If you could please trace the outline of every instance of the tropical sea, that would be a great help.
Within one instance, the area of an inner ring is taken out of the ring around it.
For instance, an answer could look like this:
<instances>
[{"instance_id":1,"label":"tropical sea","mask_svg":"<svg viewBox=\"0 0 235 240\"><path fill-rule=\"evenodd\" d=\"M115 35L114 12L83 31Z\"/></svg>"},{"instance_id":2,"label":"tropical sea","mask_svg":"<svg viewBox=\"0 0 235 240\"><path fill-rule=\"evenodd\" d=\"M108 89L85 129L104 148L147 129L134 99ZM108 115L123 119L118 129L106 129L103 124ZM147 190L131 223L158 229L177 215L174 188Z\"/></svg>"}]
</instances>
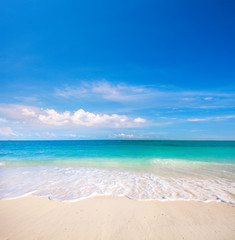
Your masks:
<instances>
[{"instance_id":1,"label":"tropical sea","mask_svg":"<svg viewBox=\"0 0 235 240\"><path fill-rule=\"evenodd\" d=\"M159 200L163 201L170 200L219 201L230 203L235 203L235 141L156 141L92 140L79 140L75 141L0 141L0 199L9 199L27 195L42 196L62 201L75 201L97 195L114 196L123 196L137 200Z\"/></svg>"}]
</instances>

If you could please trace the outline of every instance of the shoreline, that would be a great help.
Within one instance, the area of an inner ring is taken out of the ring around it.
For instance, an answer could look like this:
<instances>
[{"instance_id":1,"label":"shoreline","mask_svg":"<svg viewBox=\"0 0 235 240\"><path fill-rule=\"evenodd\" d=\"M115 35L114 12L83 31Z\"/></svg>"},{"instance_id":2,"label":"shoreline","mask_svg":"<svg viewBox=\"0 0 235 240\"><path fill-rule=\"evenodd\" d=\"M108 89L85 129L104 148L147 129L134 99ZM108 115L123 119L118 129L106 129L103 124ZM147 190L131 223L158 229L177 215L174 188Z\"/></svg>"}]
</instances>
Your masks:
<instances>
[{"instance_id":1,"label":"shoreline","mask_svg":"<svg viewBox=\"0 0 235 240\"><path fill-rule=\"evenodd\" d=\"M1 180L0 178L1 198L4 199L26 196L31 194L34 196L48 196L52 199L69 202L70 201L76 201L80 199L86 199L93 196L125 196L131 199L138 200L154 200L165 201L178 200L201 201L205 202L212 201L220 202L235 203L234 180L233 182L234 175L232 171L227 171L227 168L222 169L205 169L199 168L190 172L183 168L176 169L174 173L170 174L161 170L156 174L153 173L118 170L111 170L99 168L75 167L25 167L21 168L17 167L9 168L4 166L0 170ZM220 176L215 175L220 170ZM226 174L226 178L222 177Z\"/></svg>"},{"instance_id":2,"label":"shoreline","mask_svg":"<svg viewBox=\"0 0 235 240\"><path fill-rule=\"evenodd\" d=\"M55 200L49 200L48 197L25 196L13 199L0 199L0 239L61 239L165 239L169 240L178 239L188 239L192 240L201 239L235 239L235 205L221 202L202 202L177 200L173 201L141 200L132 200L125 197L101 196L95 196L73 202L62 202Z\"/></svg>"},{"instance_id":3,"label":"shoreline","mask_svg":"<svg viewBox=\"0 0 235 240\"><path fill-rule=\"evenodd\" d=\"M119 195L102 195L96 194L85 197L77 198L79 199L67 200L62 200L54 198L49 197L51 196L47 196L31 195L36 191L33 191L20 196L8 198L0 198L0 202L3 201L8 201L15 200L23 198L40 198L47 199L50 201L54 201L64 203L74 203L90 199L97 198L118 198L116 199L123 198L128 199L132 201L147 202L160 202L158 203L165 202L187 202L206 203L204 204L213 203L222 203L235 206L235 202L226 202L222 200L207 200L187 199L169 199L165 198L161 199L137 199L129 197L130 196L123 195L117 196Z\"/></svg>"}]
</instances>

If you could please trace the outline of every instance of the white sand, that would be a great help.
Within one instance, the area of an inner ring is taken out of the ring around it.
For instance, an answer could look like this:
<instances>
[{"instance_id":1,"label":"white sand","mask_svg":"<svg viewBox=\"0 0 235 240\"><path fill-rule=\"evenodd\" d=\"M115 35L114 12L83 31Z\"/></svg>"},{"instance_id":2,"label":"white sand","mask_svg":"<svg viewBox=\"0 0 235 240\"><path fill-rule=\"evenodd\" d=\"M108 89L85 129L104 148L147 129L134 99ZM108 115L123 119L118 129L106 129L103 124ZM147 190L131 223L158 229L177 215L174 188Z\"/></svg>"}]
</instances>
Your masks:
<instances>
[{"instance_id":1,"label":"white sand","mask_svg":"<svg viewBox=\"0 0 235 240\"><path fill-rule=\"evenodd\" d=\"M64 203L56 201L51 201L46 198L34 197L25 197L23 198L8 200L0 200L0 239L20 239L25 240L38 239L48 239L52 240L67 239L77 239L81 240L98 239L120 239L124 240L129 239L155 239L178 240L176 239L219 240L226 239L231 240L235 240L235 205L231 205L223 203L208 203L180 201L168 201L164 202L156 201L138 201L125 198L111 197L97 197L70 203Z\"/></svg>"}]
</instances>

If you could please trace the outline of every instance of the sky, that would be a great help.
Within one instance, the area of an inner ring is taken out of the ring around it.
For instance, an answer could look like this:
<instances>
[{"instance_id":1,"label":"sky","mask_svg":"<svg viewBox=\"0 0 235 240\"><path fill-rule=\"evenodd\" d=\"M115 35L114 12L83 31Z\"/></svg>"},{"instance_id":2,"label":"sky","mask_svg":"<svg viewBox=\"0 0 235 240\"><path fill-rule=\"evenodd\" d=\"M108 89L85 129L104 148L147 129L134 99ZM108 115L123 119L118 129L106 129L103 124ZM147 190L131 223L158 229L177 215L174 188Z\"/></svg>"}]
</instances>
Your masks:
<instances>
[{"instance_id":1,"label":"sky","mask_svg":"<svg viewBox=\"0 0 235 240\"><path fill-rule=\"evenodd\" d=\"M9 0L1 2L0 19L0 140L50 140L103 139L210 140L235 140L235 0L195 0L190 1L182 0L137 0L101 1L59 0L55 1L47 0Z\"/></svg>"}]
</instances>

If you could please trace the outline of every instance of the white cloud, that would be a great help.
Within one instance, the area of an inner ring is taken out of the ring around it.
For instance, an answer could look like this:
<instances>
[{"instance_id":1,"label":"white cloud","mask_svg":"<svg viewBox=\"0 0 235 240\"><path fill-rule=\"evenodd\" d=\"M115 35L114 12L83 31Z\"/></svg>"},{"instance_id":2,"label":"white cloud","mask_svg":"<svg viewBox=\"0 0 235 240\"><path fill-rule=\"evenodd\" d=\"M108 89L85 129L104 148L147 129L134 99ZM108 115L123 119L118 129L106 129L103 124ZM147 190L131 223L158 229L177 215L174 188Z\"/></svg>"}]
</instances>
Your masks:
<instances>
[{"instance_id":1,"label":"white cloud","mask_svg":"<svg viewBox=\"0 0 235 240\"><path fill-rule=\"evenodd\" d=\"M112 115L104 114L87 112L82 109L73 112L67 111L60 113L53 109L41 109L29 106L15 105L10 105L0 108L0 113L4 114L13 119L25 123L46 125L61 126L77 126L96 127L119 128L129 128L141 126L146 120L139 117L135 118L131 118L125 115L111 114Z\"/></svg>"},{"instance_id":2,"label":"white cloud","mask_svg":"<svg viewBox=\"0 0 235 240\"><path fill-rule=\"evenodd\" d=\"M69 87L65 87L64 89L56 89L56 93L55 94L56 96L68 98L69 97L83 97L87 96L88 92L89 91L85 88L81 86L82 87L76 88L78 87L73 88Z\"/></svg>"},{"instance_id":3,"label":"white cloud","mask_svg":"<svg viewBox=\"0 0 235 240\"><path fill-rule=\"evenodd\" d=\"M192 122L204 121L208 121L210 119L206 118L191 118L189 119L186 120Z\"/></svg>"},{"instance_id":4,"label":"white cloud","mask_svg":"<svg viewBox=\"0 0 235 240\"><path fill-rule=\"evenodd\" d=\"M128 139L136 137L132 134L128 134L120 133L118 134L117 134L112 135L116 138L123 138Z\"/></svg>"},{"instance_id":5,"label":"white cloud","mask_svg":"<svg viewBox=\"0 0 235 240\"><path fill-rule=\"evenodd\" d=\"M134 121L134 122L139 123L145 123L147 121L145 119L138 117L139 118L135 118Z\"/></svg>"},{"instance_id":6,"label":"white cloud","mask_svg":"<svg viewBox=\"0 0 235 240\"><path fill-rule=\"evenodd\" d=\"M69 111L68 111L61 113L56 112L54 109L47 109L43 111L43 113L37 116L36 116L39 121L44 124L51 125L58 125L58 126L67 124L68 123L71 116Z\"/></svg>"},{"instance_id":7,"label":"white cloud","mask_svg":"<svg viewBox=\"0 0 235 240\"><path fill-rule=\"evenodd\" d=\"M22 115L35 117L36 115L36 113L35 112L30 110L31 109L23 108L22 111Z\"/></svg>"},{"instance_id":8,"label":"white cloud","mask_svg":"<svg viewBox=\"0 0 235 240\"><path fill-rule=\"evenodd\" d=\"M114 134L110 136L110 139L123 139L142 140L146 139L144 140L158 139L160 134L160 136L162 135L169 134L166 132L148 132L146 133L141 134L139 133L135 134L127 133L120 133Z\"/></svg>"},{"instance_id":9,"label":"white cloud","mask_svg":"<svg viewBox=\"0 0 235 240\"><path fill-rule=\"evenodd\" d=\"M1 105L0 106L0 114L9 118L20 120L29 119L34 117L42 110L38 108L37 107L21 105L17 104L3 104Z\"/></svg>"},{"instance_id":10,"label":"white cloud","mask_svg":"<svg viewBox=\"0 0 235 240\"><path fill-rule=\"evenodd\" d=\"M17 136L17 134L9 127L1 127L0 130L0 135L9 136Z\"/></svg>"},{"instance_id":11,"label":"white cloud","mask_svg":"<svg viewBox=\"0 0 235 240\"><path fill-rule=\"evenodd\" d=\"M102 125L112 127L130 127L134 126L133 121L134 120L130 120L127 116L123 115L114 114L110 115L104 114L96 114L88 112L86 112L82 109L81 109L77 111L71 116L71 121L76 124L78 125L87 126L96 126Z\"/></svg>"},{"instance_id":12,"label":"white cloud","mask_svg":"<svg viewBox=\"0 0 235 240\"><path fill-rule=\"evenodd\" d=\"M63 89L56 89L56 93L54 93L58 96L67 98L70 97L82 98L87 97L94 97L98 98L100 97L106 100L117 102L134 101L138 99L143 99L147 97L148 99L151 94L151 92L148 88L140 86L135 86L127 85L122 83L116 84L112 84L107 81L103 80L101 81L95 81L88 83L84 82L77 87L66 87Z\"/></svg>"},{"instance_id":13,"label":"white cloud","mask_svg":"<svg viewBox=\"0 0 235 240\"><path fill-rule=\"evenodd\" d=\"M66 136L73 137L77 137L77 135L75 134L69 134Z\"/></svg>"},{"instance_id":14,"label":"white cloud","mask_svg":"<svg viewBox=\"0 0 235 240\"><path fill-rule=\"evenodd\" d=\"M3 118L0 118L0 122L7 122L7 120Z\"/></svg>"},{"instance_id":15,"label":"white cloud","mask_svg":"<svg viewBox=\"0 0 235 240\"><path fill-rule=\"evenodd\" d=\"M216 116L204 118L190 118L186 120L192 122L204 121L208 121L213 120L222 121L227 119L231 119L235 118L235 115L229 115L225 116Z\"/></svg>"},{"instance_id":16,"label":"white cloud","mask_svg":"<svg viewBox=\"0 0 235 240\"><path fill-rule=\"evenodd\" d=\"M45 132L45 135L49 137L56 137L56 135L52 132Z\"/></svg>"},{"instance_id":17,"label":"white cloud","mask_svg":"<svg viewBox=\"0 0 235 240\"><path fill-rule=\"evenodd\" d=\"M102 82L97 82L93 83L91 90L93 93L97 93L100 94L103 98L112 101L129 101L145 97L146 95L147 89L140 86L139 87L135 86L129 86L125 84L123 84L111 85L109 82L105 81L100 81Z\"/></svg>"},{"instance_id":18,"label":"white cloud","mask_svg":"<svg viewBox=\"0 0 235 240\"><path fill-rule=\"evenodd\" d=\"M217 108L234 107L235 95L234 93L225 93L216 91L212 92L208 91L185 91L171 87L163 86L165 87L159 87L139 85L140 86L129 85L122 83L111 83L105 80L97 81L83 82L76 86L68 86L62 89L56 89L55 95L60 97L69 98L71 97L76 98L84 98L95 101L100 100L114 102L118 102L123 104L127 104L129 107L136 108L147 108L151 107L166 108L182 107L187 108Z\"/></svg>"},{"instance_id":19,"label":"white cloud","mask_svg":"<svg viewBox=\"0 0 235 240\"><path fill-rule=\"evenodd\" d=\"M186 101L193 101L197 99L195 98L181 98L181 100Z\"/></svg>"},{"instance_id":20,"label":"white cloud","mask_svg":"<svg viewBox=\"0 0 235 240\"><path fill-rule=\"evenodd\" d=\"M205 97L204 100L212 100L214 98L210 97Z\"/></svg>"}]
</instances>

